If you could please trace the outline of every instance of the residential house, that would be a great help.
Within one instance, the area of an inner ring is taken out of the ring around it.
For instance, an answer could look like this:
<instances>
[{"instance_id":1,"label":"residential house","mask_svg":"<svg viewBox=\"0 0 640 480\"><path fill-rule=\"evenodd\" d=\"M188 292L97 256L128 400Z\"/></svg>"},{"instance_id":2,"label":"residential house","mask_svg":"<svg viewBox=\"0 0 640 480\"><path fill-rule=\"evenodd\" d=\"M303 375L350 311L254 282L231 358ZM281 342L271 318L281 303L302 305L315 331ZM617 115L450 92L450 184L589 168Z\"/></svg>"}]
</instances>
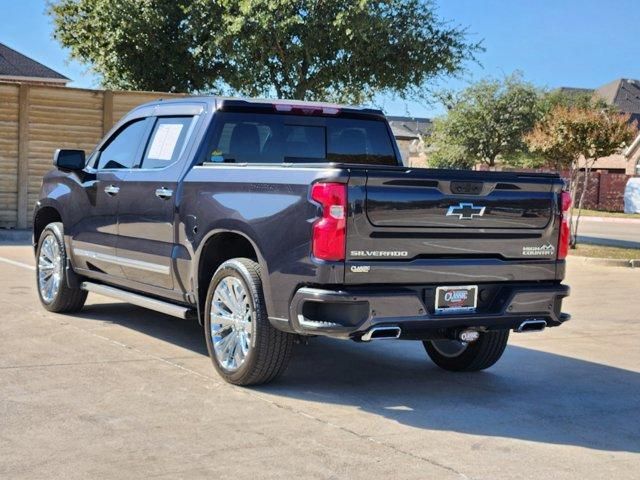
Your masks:
<instances>
[{"instance_id":1,"label":"residential house","mask_svg":"<svg viewBox=\"0 0 640 480\"><path fill-rule=\"evenodd\" d=\"M596 96L604 100L607 104L616 106L621 112L630 114L632 121L636 121L640 127L640 80L620 78L595 89L588 89L565 87L559 89L565 93L592 93ZM599 171L611 173L625 173L628 175L633 175L640 174L640 170L638 161L640 153L634 149L635 154L631 154L629 148L628 151L601 158L596 161L593 167L594 171Z\"/></svg>"},{"instance_id":2,"label":"residential house","mask_svg":"<svg viewBox=\"0 0 640 480\"><path fill-rule=\"evenodd\" d=\"M432 125L432 121L427 118L410 117L400 116L388 116L387 118L401 153L404 164L410 166L414 165L419 166L426 166L423 148L422 150L424 136L430 133Z\"/></svg>"},{"instance_id":3,"label":"residential house","mask_svg":"<svg viewBox=\"0 0 640 480\"><path fill-rule=\"evenodd\" d=\"M631 121L636 120L640 123L640 80L628 79L619 79L602 86L595 90L595 94L607 102L608 104L617 106L621 112L631 114Z\"/></svg>"},{"instance_id":4,"label":"residential house","mask_svg":"<svg viewBox=\"0 0 640 480\"><path fill-rule=\"evenodd\" d=\"M27 83L44 85L65 86L70 80L70 79L34 60L0 43L0 81L6 81Z\"/></svg>"},{"instance_id":5,"label":"residential house","mask_svg":"<svg viewBox=\"0 0 640 480\"><path fill-rule=\"evenodd\" d=\"M640 132L633 143L628 147L624 153L628 163L635 166L636 169L635 174L640 176Z\"/></svg>"}]
</instances>

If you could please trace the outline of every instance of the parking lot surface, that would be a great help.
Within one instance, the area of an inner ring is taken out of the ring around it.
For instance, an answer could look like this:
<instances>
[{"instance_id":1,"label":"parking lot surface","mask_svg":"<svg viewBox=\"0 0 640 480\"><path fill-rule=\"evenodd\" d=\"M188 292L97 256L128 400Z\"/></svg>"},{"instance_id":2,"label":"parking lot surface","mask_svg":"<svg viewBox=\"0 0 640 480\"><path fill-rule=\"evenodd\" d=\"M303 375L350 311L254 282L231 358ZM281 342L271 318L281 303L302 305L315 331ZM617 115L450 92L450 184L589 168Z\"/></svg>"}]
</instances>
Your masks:
<instances>
[{"instance_id":1,"label":"parking lot surface","mask_svg":"<svg viewBox=\"0 0 640 480\"><path fill-rule=\"evenodd\" d=\"M477 374L453 374L436 369L418 342L383 341L366 344L313 338L309 345L298 345L287 373L273 384L247 390L221 383L209 361L199 326L92 294L83 312L72 315L52 315L40 307L35 289L32 252L28 246L0 245L0 478L92 479L97 478L279 478L554 479L638 479L640 462L640 270L570 264L567 283L574 289L564 308L574 316L566 326L533 334L513 334L504 357L493 369Z\"/></svg>"}]
</instances>

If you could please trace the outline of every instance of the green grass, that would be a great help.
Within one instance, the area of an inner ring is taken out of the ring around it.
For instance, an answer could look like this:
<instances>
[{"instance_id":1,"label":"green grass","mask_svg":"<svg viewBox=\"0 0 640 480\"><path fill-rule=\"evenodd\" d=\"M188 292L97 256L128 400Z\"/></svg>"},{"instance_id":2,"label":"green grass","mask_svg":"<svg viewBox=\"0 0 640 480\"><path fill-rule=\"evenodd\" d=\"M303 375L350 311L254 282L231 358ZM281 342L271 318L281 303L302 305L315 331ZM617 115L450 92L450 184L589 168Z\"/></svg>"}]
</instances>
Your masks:
<instances>
[{"instance_id":1,"label":"green grass","mask_svg":"<svg viewBox=\"0 0 640 480\"><path fill-rule=\"evenodd\" d=\"M640 214L628 214L620 212L613 212L592 210L582 209L581 214L583 216L608 217L631 218L640 219ZM573 215L576 215L578 210L575 207L573 210Z\"/></svg>"},{"instance_id":2,"label":"green grass","mask_svg":"<svg viewBox=\"0 0 640 480\"><path fill-rule=\"evenodd\" d=\"M569 249L569 255L597 258L624 259L626 260L640 259L640 249L622 248L596 245L578 244L576 249Z\"/></svg>"}]
</instances>

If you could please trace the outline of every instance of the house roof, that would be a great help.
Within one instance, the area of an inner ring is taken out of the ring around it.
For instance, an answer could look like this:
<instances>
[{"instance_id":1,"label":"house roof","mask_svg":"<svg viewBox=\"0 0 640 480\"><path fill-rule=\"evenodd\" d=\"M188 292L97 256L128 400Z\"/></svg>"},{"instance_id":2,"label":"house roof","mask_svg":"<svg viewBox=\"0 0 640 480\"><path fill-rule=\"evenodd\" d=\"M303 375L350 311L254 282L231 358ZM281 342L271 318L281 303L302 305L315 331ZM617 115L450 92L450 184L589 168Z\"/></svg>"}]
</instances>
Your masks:
<instances>
[{"instance_id":1,"label":"house roof","mask_svg":"<svg viewBox=\"0 0 640 480\"><path fill-rule=\"evenodd\" d=\"M595 90L595 94L602 98L608 103L617 106L622 112L631 114L632 119L640 119L640 80L621 78L602 86Z\"/></svg>"},{"instance_id":2,"label":"house roof","mask_svg":"<svg viewBox=\"0 0 640 480\"><path fill-rule=\"evenodd\" d=\"M34 60L0 43L0 79L7 78L17 80L23 79L25 80L61 83L67 83L70 79Z\"/></svg>"},{"instance_id":3,"label":"house roof","mask_svg":"<svg viewBox=\"0 0 640 480\"><path fill-rule=\"evenodd\" d=\"M560 91L567 94L593 93L604 100L607 104L617 106L621 112L631 114L631 120L638 120L640 123L640 80L620 78L594 89L567 87L560 87Z\"/></svg>"},{"instance_id":4,"label":"house roof","mask_svg":"<svg viewBox=\"0 0 640 480\"><path fill-rule=\"evenodd\" d=\"M429 133L432 125L432 120L428 118L397 116L386 116L387 119L390 125L395 138L408 139L417 139L422 135Z\"/></svg>"}]
</instances>

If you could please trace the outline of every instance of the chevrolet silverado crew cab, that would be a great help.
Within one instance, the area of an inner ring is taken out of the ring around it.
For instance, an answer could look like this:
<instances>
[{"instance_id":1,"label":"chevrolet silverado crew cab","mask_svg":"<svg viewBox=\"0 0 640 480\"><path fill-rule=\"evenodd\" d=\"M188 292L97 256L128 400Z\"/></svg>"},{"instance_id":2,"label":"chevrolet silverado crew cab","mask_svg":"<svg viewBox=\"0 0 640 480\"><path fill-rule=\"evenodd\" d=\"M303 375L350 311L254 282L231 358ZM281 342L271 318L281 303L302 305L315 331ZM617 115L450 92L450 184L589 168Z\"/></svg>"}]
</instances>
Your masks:
<instances>
[{"instance_id":1,"label":"chevrolet silverado crew cab","mask_svg":"<svg viewBox=\"0 0 640 480\"><path fill-rule=\"evenodd\" d=\"M37 286L42 305L51 312L73 312L81 309L90 291L178 317L197 319L202 325L212 363L224 380L241 385L269 382L285 369L295 341L310 336L325 336L364 342L384 339L421 340L429 357L439 366L450 371L475 371L488 368L502 356L511 330L524 333L561 325L570 317L560 309L569 289L563 283L569 236L567 216L570 200L558 175L544 174L439 170L404 167L387 120L378 110L290 101L245 100L213 97L195 97L142 104L119 121L88 157L80 150L57 150L54 156L55 169L45 175L33 222L33 238L37 263Z\"/></svg>"}]
</instances>

